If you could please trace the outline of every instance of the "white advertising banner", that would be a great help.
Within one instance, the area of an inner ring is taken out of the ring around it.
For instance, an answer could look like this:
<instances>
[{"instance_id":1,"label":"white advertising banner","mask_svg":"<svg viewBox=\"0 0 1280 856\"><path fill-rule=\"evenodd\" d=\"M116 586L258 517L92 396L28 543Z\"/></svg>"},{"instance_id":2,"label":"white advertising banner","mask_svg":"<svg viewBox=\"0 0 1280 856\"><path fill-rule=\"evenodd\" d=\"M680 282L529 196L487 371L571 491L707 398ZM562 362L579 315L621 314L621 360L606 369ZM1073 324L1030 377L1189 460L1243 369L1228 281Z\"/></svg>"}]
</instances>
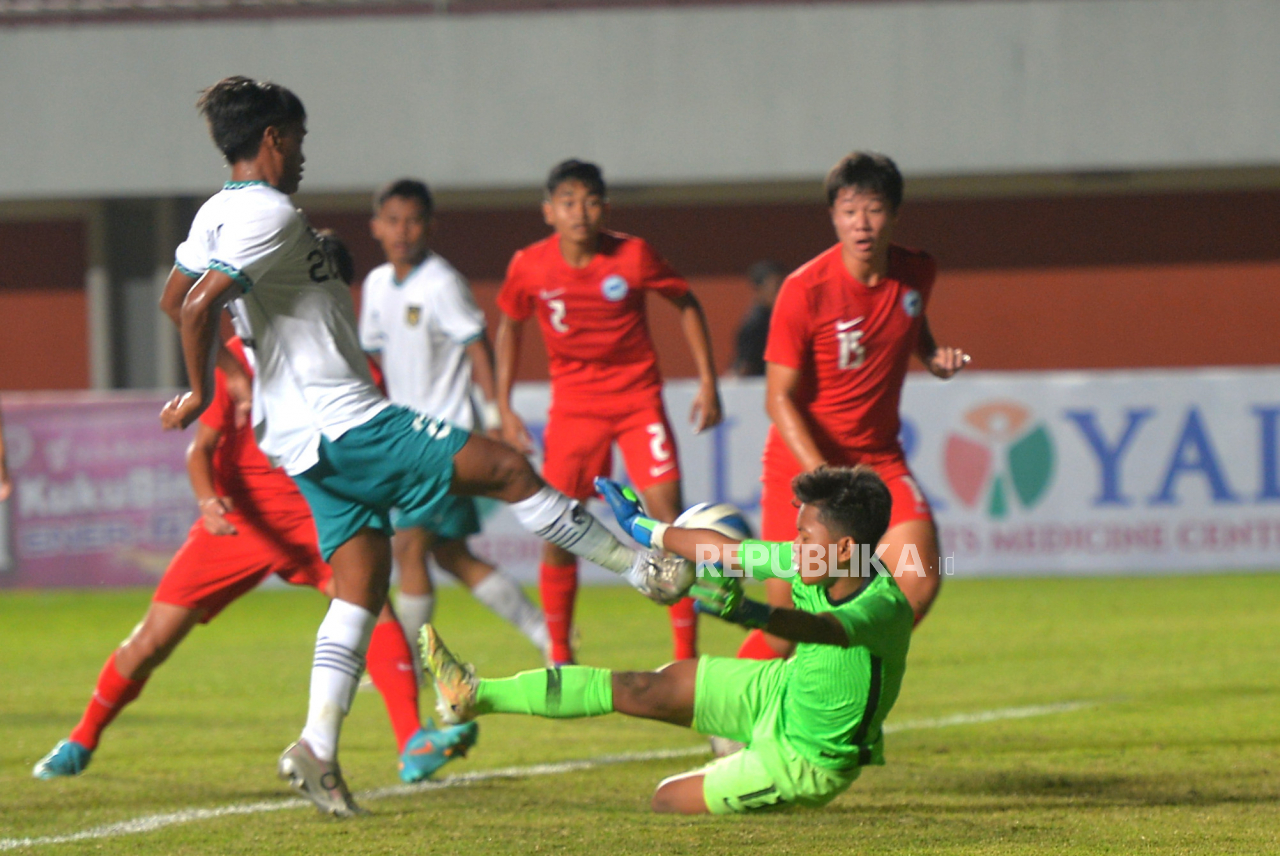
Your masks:
<instances>
[{"instance_id":1,"label":"white advertising banner","mask_svg":"<svg viewBox=\"0 0 1280 856\"><path fill-rule=\"evenodd\" d=\"M947 572L959 577L1001 574L1149 573L1280 568L1280 369L1215 369L1069 373L967 373L945 383L924 375L911 375L904 390L902 440L912 470L935 510ZM768 425L760 380L724 383L725 424L695 437L686 419L697 385L682 381L668 383L665 397L679 448L686 505L703 500L732 502L758 522L760 455ZM525 580L535 579L540 543L522 531L507 511L490 506L485 531L475 539L475 548ZM520 386L515 403L536 439L544 426L549 394L544 384ZM614 579L600 569L584 569L585 579Z\"/></svg>"}]
</instances>

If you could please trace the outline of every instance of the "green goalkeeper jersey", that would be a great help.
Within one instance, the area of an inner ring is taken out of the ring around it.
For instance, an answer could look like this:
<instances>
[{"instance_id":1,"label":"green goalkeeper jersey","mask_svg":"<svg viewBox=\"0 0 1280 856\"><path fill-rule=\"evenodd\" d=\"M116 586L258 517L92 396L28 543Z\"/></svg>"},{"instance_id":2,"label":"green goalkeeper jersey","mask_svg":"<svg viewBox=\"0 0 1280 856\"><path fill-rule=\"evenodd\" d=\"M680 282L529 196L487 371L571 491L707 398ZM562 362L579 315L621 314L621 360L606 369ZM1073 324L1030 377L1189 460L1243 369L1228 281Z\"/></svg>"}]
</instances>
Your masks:
<instances>
[{"instance_id":1,"label":"green goalkeeper jersey","mask_svg":"<svg viewBox=\"0 0 1280 856\"><path fill-rule=\"evenodd\" d=\"M849 647L799 642L787 666L788 672L781 711L783 732L801 754L816 764L838 769L884 763L882 725L897 698L901 686L914 621L912 609L893 578L876 563L877 574L855 595L833 602L825 585L806 584L798 574L790 575L795 608L808 613L832 613L842 624L850 642ZM764 543L773 559L767 569L747 558L760 552L743 549L746 568L757 578L788 578L792 545Z\"/></svg>"}]
</instances>

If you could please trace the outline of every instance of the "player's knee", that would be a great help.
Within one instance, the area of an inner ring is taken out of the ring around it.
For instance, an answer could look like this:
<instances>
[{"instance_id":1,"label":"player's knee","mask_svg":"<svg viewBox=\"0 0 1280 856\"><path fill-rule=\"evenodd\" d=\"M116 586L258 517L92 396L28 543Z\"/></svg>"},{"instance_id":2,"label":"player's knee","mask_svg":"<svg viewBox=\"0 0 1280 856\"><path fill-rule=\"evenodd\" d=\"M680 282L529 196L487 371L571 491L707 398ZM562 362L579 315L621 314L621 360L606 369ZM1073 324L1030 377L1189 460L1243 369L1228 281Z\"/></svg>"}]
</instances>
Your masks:
<instances>
[{"instance_id":1,"label":"player's knee","mask_svg":"<svg viewBox=\"0 0 1280 856\"><path fill-rule=\"evenodd\" d=\"M533 495L542 487L542 481L532 467L527 458L510 448L503 446L495 455L492 464L491 479L499 494L498 498L508 501L518 501Z\"/></svg>"},{"instance_id":2,"label":"player's knee","mask_svg":"<svg viewBox=\"0 0 1280 856\"><path fill-rule=\"evenodd\" d=\"M662 780L651 799L651 809L658 813L698 814L705 813L707 809L702 787L703 776L685 773Z\"/></svg>"},{"instance_id":3,"label":"player's knee","mask_svg":"<svg viewBox=\"0 0 1280 856\"><path fill-rule=\"evenodd\" d=\"M664 782L655 792L651 799L651 810L657 813L679 813L678 801L672 793L672 789Z\"/></svg>"},{"instance_id":4,"label":"player's knee","mask_svg":"<svg viewBox=\"0 0 1280 856\"><path fill-rule=\"evenodd\" d=\"M668 683L660 672L616 672L613 677L613 690L615 706L620 712L629 713L633 715L660 716L669 709L670 695Z\"/></svg>"}]
</instances>

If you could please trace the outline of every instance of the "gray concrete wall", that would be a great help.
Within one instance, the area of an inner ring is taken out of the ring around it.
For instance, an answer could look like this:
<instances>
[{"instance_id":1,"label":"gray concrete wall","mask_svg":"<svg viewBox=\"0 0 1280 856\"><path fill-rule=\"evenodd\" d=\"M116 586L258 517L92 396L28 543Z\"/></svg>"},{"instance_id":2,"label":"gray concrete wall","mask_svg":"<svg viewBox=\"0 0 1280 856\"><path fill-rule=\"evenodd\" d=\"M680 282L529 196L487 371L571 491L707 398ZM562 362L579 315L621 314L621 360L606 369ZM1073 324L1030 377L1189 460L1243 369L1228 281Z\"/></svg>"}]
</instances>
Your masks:
<instances>
[{"instance_id":1,"label":"gray concrete wall","mask_svg":"<svg viewBox=\"0 0 1280 856\"><path fill-rule=\"evenodd\" d=\"M224 174L192 105L200 88L232 72L275 79L297 89L311 113L306 191L364 189L399 173L421 174L441 187L463 189L534 186L551 163L570 154L599 159L614 183L746 182L813 178L852 146L887 150L913 175L1280 165L1280 4L1270 0L1034 0L1030 2L967 2L709 7L510 14L0 28L0 199L207 193Z\"/></svg>"}]
</instances>

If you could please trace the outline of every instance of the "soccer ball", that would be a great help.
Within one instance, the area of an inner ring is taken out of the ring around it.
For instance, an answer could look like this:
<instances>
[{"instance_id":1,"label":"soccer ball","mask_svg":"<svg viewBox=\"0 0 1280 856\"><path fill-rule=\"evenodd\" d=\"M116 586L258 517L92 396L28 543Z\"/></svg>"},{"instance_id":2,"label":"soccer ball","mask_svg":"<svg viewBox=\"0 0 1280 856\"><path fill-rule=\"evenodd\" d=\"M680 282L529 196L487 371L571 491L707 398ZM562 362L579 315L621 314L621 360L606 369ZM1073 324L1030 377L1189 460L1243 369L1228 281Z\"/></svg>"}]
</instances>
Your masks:
<instances>
[{"instance_id":1,"label":"soccer ball","mask_svg":"<svg viewBox=\"0 0 1280 856\"><path fill-rule=\"evenodd\" d=\"M696 566L694 562L668 552L650 553L639 570L638 579L633 580L633 585L653 601L663 605L671 605L683 598L696 580ZM751 527L740 510L727 503L699 503L685 510L672 524L683 528L712 530L732 539L741 540L752 537Z\"/></svg>"},{"instance_id":2,"label":"soccer ball","mask_svg":"<svg viewBox=\"0 0 1280 856\"><path fill-rule=\"evenodd\" d=\"M684 597L697 578L696 566L694 562L671 553L655 554L648 564L643 591L652 599L661 604L670 605ZM751 527L740 510L727 503L699 503L687 509L674 521L673 526L694 529L707 529L736 540L752 537Z\"/></svg>"},{"instance_id":3,"label":"soccer ball","mask_svg":"<svg viewBox=\"0 0 1280 856\"><path fill-rule=\"evenodd\" d=\"M733 505L726 503L707 503L703 502L690 507L677 517L672 525L692 529L706 529L718 532L728 538L743 540L753 537L752 529L742 512Z\"/></svg>"}]
</instances>

